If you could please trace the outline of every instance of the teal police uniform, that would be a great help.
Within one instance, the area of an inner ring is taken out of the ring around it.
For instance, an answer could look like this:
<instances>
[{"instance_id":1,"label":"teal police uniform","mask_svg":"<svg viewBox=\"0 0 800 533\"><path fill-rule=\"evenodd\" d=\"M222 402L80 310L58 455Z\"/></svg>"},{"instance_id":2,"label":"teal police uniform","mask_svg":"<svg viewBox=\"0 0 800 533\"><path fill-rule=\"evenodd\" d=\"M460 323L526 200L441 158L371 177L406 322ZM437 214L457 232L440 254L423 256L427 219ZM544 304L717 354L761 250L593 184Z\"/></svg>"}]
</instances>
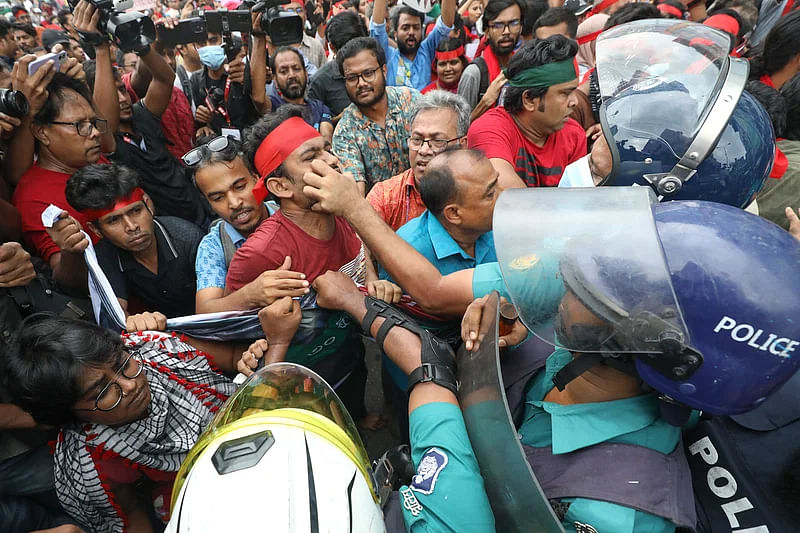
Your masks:
<instances>
[{"instance_id":1,"label":"teal police uniform","mask_svg":"<svg viewBox=\"0 0 800 533\"><path fill-rule=\"evenodd\" d=\"M410 415L410 434L412 458L417 469L410 485L400 487L399 495L407 531L414 533L464 532L479 533L495 531L494 520L477 462L469 440L460 409L457 405L437 401L417 407Z\"/></svg>"},{"instance_id":2,"label":"teal police uniform","mask_svg":"<svg viewBox=\"0 0 800 533\"><path fill-rule=\"evenodd\" d=\"M582 404L565 405L544 401L546 394L554 388L552 377L572 359L570 352L558 348L547 359L545 368L536 374L527 385L523 421L519 429L522 444L534 447L552 446L553 454L564 454L604 442L638 445L655 450L666 455L673 451L680 441L680 428L672 426L661 418L656 394L648 394L620 400ZM564 498L560 502L570 504L562 523L567 532L576 531L576 523L590 525L599 533L659 533L675 531L675 525L667 519L645 512L612 503L582 498ZM479 298L495 290L508 299L508 293L497 262L476 266L473 277L473 297ZM544 293L553 293L545 287L541 287Z\"/></svg>"}]
</instances>

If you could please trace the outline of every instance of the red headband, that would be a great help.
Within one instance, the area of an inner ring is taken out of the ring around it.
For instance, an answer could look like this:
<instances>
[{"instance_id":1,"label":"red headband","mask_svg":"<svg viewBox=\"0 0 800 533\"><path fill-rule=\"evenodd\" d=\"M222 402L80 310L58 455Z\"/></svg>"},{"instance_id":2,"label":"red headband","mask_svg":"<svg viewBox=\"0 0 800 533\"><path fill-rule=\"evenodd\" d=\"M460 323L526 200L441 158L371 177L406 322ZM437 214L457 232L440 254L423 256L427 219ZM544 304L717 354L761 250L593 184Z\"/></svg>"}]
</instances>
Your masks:
<instances>
[{"instance_id":1,"label":"red headband","mask_svg":"<svg viewBox=\"0 0 800 533\"><path fill-rule=\"evenodd\" d=\"M596 40L599 35L603 32L603 28L599 30L594 32L583 36L577 39L577 43L580 45Z\"/></svg>"},{"instance_id":2,"label":"red headband","mask_svg":"<svg viewBox=\"0 0 800 533\"><path fill-rule=\"evenodd\" d=\"M672 15L680 19L683 19L683 12L676 7L671 5L662 3L657 6L658 10L663 13Z\"/></svg>"},{"instance_id":3,"label":"red headband","mask_svg":"<svg viewBox=\"0 0 800 533\"><path fill-rule=\"evenodd\" d=\"M734 16L723 14L716 14L718 15L713 15L705 20L703 24L729 33L734 36L739 36L740 27L739 23Z\"/></svg>"},{"instance_id":4,"label":"red headband","mask_svg":"<svg viewBox=\"0 0 800 533\"><path fill-rule=\"evenodd\" d=\"M110 207L103 209L86 209L78 211L82 214L85 215L88 221L95 221L106 215L135 203L143 200L144 191L141 188L137 187L128 195L119 199Z\"/></svg>"},{"instance_id":5,"label":"red headband","mask_svg":"<svg viewBox=\"0 0 800 533\"><path fill-rule=\"evenodd\" d=\"M437 51L435 55L437 61L447 61L452 59L461 58L465 53L463 45L454 50L443 52Z\"/></svg>"},{"instance_id":6,"label":"red headband","mask_svg":"<svg viewBox=\"0 0 800 533\"><path fill-rule=\"evenodd\" d=\"M266 198L268 193L265 182L267 177L282 164L289 155L306 141L321 136L317 130L307 124L302 117L292 117L282 123L274 130L268 134L257 150L254 159L254 164L260 176L260 180L253 189L253 193L257 200L261 202Z\"/></svg>"}]
</instances>

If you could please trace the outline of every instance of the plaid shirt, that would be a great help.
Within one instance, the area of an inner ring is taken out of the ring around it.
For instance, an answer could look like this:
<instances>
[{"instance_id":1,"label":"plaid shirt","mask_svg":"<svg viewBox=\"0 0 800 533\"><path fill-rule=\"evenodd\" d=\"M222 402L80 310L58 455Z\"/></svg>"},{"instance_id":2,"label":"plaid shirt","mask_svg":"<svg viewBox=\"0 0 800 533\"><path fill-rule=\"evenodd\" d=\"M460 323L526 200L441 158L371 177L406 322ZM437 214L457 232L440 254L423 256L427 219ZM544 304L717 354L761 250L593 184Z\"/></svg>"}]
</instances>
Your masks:
<instances>
[{"instance_id":1,"label":"plaid shirt","mask_svg":"<svg viewBox=\"0 0 800 533\"><path fill-rule=\"evenodd\" d=\"M388 108L384 128L368 118L354 104L350 104L344 111L333 136L333 150L341 162L344 172L352 173L356 181L366 181L368 191L373 184L387 179L402 172L410 167L408 153L408 140L411 129L411 113L413 105L421 95L417 90L406 87L386 87L386 94L388 101Z\"/></svg>"}]
</instances>

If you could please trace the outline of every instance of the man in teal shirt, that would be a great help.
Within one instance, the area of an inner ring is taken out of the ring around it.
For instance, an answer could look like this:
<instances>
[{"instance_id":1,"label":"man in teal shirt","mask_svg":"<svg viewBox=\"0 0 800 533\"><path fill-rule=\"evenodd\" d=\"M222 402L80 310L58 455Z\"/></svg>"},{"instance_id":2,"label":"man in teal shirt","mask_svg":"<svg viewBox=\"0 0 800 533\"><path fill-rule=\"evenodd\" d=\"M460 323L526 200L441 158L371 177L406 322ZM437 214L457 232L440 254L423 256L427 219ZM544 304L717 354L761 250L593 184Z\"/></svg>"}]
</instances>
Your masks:
<instances>
[{"instance_id":1,"label":"man in teal shirt","mask_svg":"<svg viewBox=\"0 0 800 533\"><path fill-rule=\"evenodd\" d=\"M519 429L523 444L535 447L552 446L554 455L590 447L603 442L618 442L646 447L665 455L673 451L678 443L680 430L670 426L660 417L657 397L653 393L642 394L640 380L609 367L597 367L573 380L565 393L553 387L552 376L573 359L569 351L558 349L547 360L544 370L537 373L527 385L523 423ZM319 202L317 207L344 216L359 234L373 254L425 311L442 315L461 316L474 299L494 290L507 294L497 263L489 263L445 276L393 234L368 203L357 198L357 190L334 170L320 166L315 169L316 175L307 174L304 178L309 196ZM676 525L666 518L628 507L595 499L566 498L561 502L570 505L561 518L564 526L571 532L589 524L601 533L674 531ZM499 340L499 346L515 345L525 338L527 330L518 322L511 334ZM559 292L549 294L557 303L564 291L559 281ZM475 333L466 340L468 350L479 339Z\"/></svg>"}]
</instances>

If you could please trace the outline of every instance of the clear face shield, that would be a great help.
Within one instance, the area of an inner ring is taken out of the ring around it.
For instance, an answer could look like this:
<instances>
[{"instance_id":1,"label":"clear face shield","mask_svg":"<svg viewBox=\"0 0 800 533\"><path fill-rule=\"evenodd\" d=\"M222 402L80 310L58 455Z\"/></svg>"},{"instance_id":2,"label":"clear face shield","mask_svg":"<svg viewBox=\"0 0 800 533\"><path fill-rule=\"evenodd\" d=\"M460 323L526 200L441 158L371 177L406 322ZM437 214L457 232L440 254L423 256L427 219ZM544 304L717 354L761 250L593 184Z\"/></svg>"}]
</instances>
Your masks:
<instances>
[{"instance_id":1,"label":"clear face shield","mask_svg":"<svg viewBox=\"0 0 800 533\"><path fill-rule=\"evenodd\" d=\"M749 69L747 61L729 57L730 37L723 32L697 23L664 19L649 19L621 25L602 33L597 41L596 51L598 80L603 101L601 120L615 159L615 169L609 183L634 183L642 177L651 185L658 195L668 197L677 194L695 174L699 165L713 152L738 104L747 80Z\"/></svg>"},{"instance_id":2,"label":"clear face shield","mask_svg":"<svg viewBox=\"0 0 800 533\"><path fill-rule=\"evenodd\" d=\"M590 189L547 189L507 190L500 196L495 210L494 235L498 260L506 287L523 323L538 337L556 347L579 353L635 354L652 354L654 361L661 354L681 351L691 343L672 285L670 275L659 239L651 207L657 201L651 190L645 187L614 187Z\"/></svg>"}]
</instances>

